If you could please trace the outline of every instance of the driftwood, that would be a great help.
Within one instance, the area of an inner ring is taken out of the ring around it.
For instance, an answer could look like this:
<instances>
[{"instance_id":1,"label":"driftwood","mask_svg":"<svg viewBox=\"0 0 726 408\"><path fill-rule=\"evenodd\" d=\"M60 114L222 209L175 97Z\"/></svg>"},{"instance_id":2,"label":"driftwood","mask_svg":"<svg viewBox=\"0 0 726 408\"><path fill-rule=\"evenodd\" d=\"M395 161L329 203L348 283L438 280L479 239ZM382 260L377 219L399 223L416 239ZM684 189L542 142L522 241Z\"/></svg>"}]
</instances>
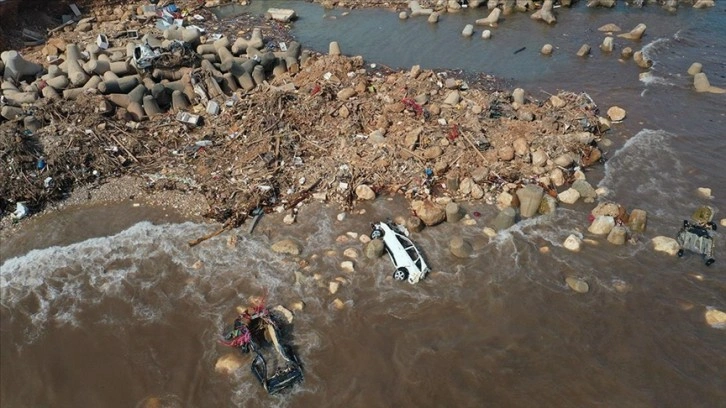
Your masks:
<instances>
[{"instance_id":1,"label":"driftwood","mask_svg":"<svg viewBox=\"0 0 726 408\"><path fill-rule=\"evenodd\" d=\"M231 223L230 225L226 225L220 229L208 234L191 241L188 242L189 246L192 247L196 246L198 244L214 237L221 234L227 230L231 228Z\"/></svg>"},{"instance_id":2,"label":"driftwood","mask_svg":"<svg viewBox=\"0 0 726 408\"><path fill-rule=\"evenodd\" d=\"M320 178L306 189L302 191L285 206L286 210L290 209L296 206L300 202L304 200L309 196L311 191L318 186L318 184L323 180Z\"/></svg>"}]
</instances>

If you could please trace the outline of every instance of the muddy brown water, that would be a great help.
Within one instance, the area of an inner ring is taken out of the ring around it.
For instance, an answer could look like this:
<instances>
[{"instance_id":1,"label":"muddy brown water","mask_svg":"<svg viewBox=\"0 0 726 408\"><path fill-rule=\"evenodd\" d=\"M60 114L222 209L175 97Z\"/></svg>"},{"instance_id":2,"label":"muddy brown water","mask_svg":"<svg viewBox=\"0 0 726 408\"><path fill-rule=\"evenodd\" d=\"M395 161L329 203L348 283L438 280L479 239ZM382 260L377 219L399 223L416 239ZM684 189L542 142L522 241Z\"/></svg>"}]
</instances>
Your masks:
<instances>
[{"instance_id":1,"label":"muddy brown water","mask_svg":"<svg viewBox=\"0 0 726 408\"><path fill-rule=\"evenodd\" d=\"M168 407L344 406L659 407L720 407L726 400L726 331L707 326L703 312L711 307L726 311L726 247L721 229L715 233L717 263L707 269L696 255L679 259L654 252L649 240L656 235L672 236L697 205L708 204L724 219L726 175L726 96L693 93L685 71L692 61L701 61L713 85L726 87L726 15L722 5L706 12L684 8L671 15L653 7L637 10L558 9L560 23L549 29L522 15L508 16L487 45L479 38L461 39L460 28L480 10L444 17L434 29L423 20L399 22L394 12L363 10L342 16L310 4L293 2L302 15L293 30L303 43L325 50L329 41L338 40L346 53L364 55L368 61L394 66L410 66L416 46L424 50L435 40L449 45L414 54L433 58L422 66L474 70L464 65L475 47L528 48L522 53L501 52L494 65L480 68L505 77L539 97L557 89L587 91L604 110L615 103L627 109L628 117L608 134L607 164L588 172L589 181L611 190L608 199L649 212L648 231L620 248L586 232L587 214L594 204L563 205L554 216L526 220L488 240L480 230L495 216L494 208L478 202L465 207L478 225L442 225L413 235L435 272L417 286L392 281L389 260L356 259L353 275L340 270L344 249L363 247L356 239L344 244L335 238L350 232L369 234L371 221L409 214L403 199L383 197L359 207L366 211L337 222L338 208L315 204L304 207L295 225L283 226L280 215L264 216L251 236L241 227L236 248L228 246L228 233L190 249L186 242L216 228L188 222L168 210L121 204L112 206L82 207L28 221L17 235L0 244L0 404L4 407L137 407L155 399ZM218 343L221 328L234 318L235 307L262 293L272 305L305 301L305 310L296 314L291 339L304 365L305 381L289 393L267 396L245 365L232 376L214 372L215 361L231 351ZM596 50L597 27L612 21L627 29L643 20L649 25L642 43L655 63L650 80L638 81L639 69ZM269 250L270 243L289 236L301 242L308 266ZM472 241L476 253L468 260L455 259L447 251L448 239L457 233ZM572 232L596 241L575 255L561 247L564 240ZM408 48L386 47L355 30L395 39L413 31ZM579 295L565 287L564 278L575 275L587 279L591 292ZM545 40L561 47L549 61L533 54ZM589 40L594 54L585 61L567 56ZM340 276L348 281L334 296L328 292L328 282ZM714 198L706 199L695 194L698 187L712 187ZM342 311L330 305L336 297L346 303ZM414 30L431 31L429 38Z\"/></svg>"}]
</instances>

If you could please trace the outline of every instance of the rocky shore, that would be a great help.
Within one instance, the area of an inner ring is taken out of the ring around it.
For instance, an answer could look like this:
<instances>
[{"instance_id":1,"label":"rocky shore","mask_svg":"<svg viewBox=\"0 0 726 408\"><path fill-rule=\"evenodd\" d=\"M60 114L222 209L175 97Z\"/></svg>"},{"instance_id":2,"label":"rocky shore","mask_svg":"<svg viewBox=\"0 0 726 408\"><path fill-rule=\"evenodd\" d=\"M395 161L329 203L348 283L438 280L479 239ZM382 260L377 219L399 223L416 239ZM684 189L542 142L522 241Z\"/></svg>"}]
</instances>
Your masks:
<instances>
[{"instance_id":1,"label":"rocky shore","mask_svg":"<svg viewBox=\"0 0 726 408\"><path fill-rule=\"evenodd\" d=\"M298 207L308 200L337 202L345 210L384 194L403 194L412 201L412 211L428 225L439 223L448 203L466 200L484 200L503 211L490 225L495 230L506 228L518 218L553 211L558 203L571 204L581 198L592 202L598 195L586 180L585 170L603 159L598 143L612 124L625 118L625 112L616 106L602 113L590 96L566 91L540 101L522 89L505 90L495 81L476 81L418 67L397 71L367 63L362 57L347 56L334 41L326 55L307 50L290 37L287 18L268 13L267 19L244 14L234 19L218 20L204 4L180 1L172 8L140 3L106 6L99 2L52 32L39 46L3 51L3 99L0 140L3 162L0 207L4 229L16 219L38 212L83 188L87 199L94 200L95 189L112 181L130 196L148 196L151 201L161 193L193 198L194 205L178 207L194 215L216 220L228 228L239 226L255 210L286 212L293 219ZM412 13L455 8L451 3L406 2ZM367 2L358 5L400 7L404 2ZM349 6L340 2L326 2L325 6ZM105 194L118 200L119 194Z\"/></svg>"}]
</instances>

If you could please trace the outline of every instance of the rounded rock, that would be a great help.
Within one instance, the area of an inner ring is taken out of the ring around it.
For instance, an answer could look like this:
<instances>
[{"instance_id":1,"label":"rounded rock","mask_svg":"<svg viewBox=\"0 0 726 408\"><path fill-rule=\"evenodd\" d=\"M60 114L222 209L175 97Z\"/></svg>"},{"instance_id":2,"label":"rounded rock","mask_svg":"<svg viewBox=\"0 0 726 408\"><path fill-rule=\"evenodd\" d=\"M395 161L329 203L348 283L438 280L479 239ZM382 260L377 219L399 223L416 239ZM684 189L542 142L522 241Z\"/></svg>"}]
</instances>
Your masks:
<instances>
[{"instance_id":1,"label":"rounded rock","mask_svg":"<svg viewBox=\"0 0 726 408\"><path fill-rule=\"evenodd\" d=\"M582 240L577 236L573 234L570 234L566 239L563 244L563 247L573 252L578 252L581 250L582 244Z\"/></svg>"},{"instance_id":2,"label":"rounded rock","mask_svg":"<svg viewBox=\"0 0 726 408\"><path fill-rule=\"evenodd\" d=\"M621 121L625 118L626 114L625 110L617 106L613 106L608 109L607 114L609 118L613 121Z\"/></svg>"},{"instance_id":3,"label":"rounded rock","mask_svg":"<svg viewBox=\"0 0 726 408\"><path fill-rule=\"evenodd\" d=\"M359 200L374 200L376 196L375 192L373 190L370 186L363 184L356 186L355 193Z\"/></svg>"},{"instance_id":4,"label":"rounded rock","mask_svg":"<svg viewBox=\"0 0 726 408\"><path fill-rule=\"evenodd\" d=\"M662 236L657 236L651 239L651 241L653 244L654 250L660 252L664 252L672 256L676 255L681 246L678 243L674 238Z\"/></svg>"},{"instance_id":5,"label":"rounded rock","mask_svg":"<svg viewBox=\"0 0 726 408\"><path fill-rule=\"evenodd\" d=\"M566 280L567 285L573 290L578 293L585 293L589 292L589 286L587 282L580 278L574 277L567 277Z\"/></svg>"},{"instance_id":6,"label":"rounded rock","mask_svg":"<svg viewBox=\"0 0 726 408\"><path fill-rule=\"evenodd\" d=\"M378 258L383 255L384 249L384 242L380 239L374 239L369 242L365 247L364 253L367 259L374 259Z\"/></svg>"},{"instance_id":7,"label":"rounded rock","mask_svg":"<svg viewBox=\"0 0 726 408\"><path fill-rule=\"evenodd\" d=\"M299 255L302 251L300 244L290 239L284 239L274 243L271 247L271 251L278 253L292 255Z\"/></svg>"}]
</instances>

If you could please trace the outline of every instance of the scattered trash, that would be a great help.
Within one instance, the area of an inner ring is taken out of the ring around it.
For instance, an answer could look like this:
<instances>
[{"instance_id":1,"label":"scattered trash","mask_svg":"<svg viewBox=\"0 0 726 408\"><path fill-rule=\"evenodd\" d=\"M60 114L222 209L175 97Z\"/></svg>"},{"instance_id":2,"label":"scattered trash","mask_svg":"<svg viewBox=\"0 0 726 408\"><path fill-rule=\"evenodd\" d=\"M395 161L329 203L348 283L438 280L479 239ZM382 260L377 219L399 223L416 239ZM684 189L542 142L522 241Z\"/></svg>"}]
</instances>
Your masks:
<instances>
[{"instance_id":1,"label":"scattered trash","mask_svg":"<svg viewBox=\"0 0 726 408\"><path fill-rule=\"evenodd\" d=\"M250 213L253 217L250 226L248 230L248 234L252 234L253 231L260 219L264 214L263 208L257 207Z\"/></svg>"},{"instance_id":2,"label":"scattered trash","mask_svg":"<svg viewBox=\"0 0 726 408\"><path fill-rule=\"evenodd\" d=\"M46 188L50 188L54 186L54 181L52 177L47 177L44 181L44 187Z\"/></svg>"},{"instance_id":3,"label":"scattered trash","mask_svg":"<svg viewBox=\"0 0 726 408\"><path fill-rule=\"evenodd\" d=\"M37 164L36 166L38 170L42 170L45 169L46 165L46 161L44 157L40 157L37 162Z\"/></svg>"},{"instance_id":4,"label":"scattered trash","mask_svg":"<svg viewBox=\"0 0 726 408\"><path fill-rule=\"evenodd\" d=\"M80 17L82 15L79 9L75 3L73 3L69 5L69 6L76 17Z\"/></svg>"},{"instance_id":5,"label":"scattered trash","mask_svg":"<svg viewBox=\"0 0 726 408\"><path fill-rule=\"evenodd\" d=\"M288 50L287 45L285 42L280 42L279 45L280 50L284 52Z\"/></svg>"},{"instance_id":6,"label":"scattered trash","mask_svg":"<svg viewBox=\"0 0 726 408\"><path fill-rule=\"evenodd\" d=\"M527 48L525 47L521 47L521 48L515 51L514 50L514 54L517 54L525 50Z\"/></svg>"},{"instance_id":7,"label":"scattered trash","mask_svg":"<svg viewBox=\"0 0 726 408\"><path fill-rule=\"evenodd\" d=\"M225 106L228 107L233 107L239 100L239 99L236 94L233 94L230 98L225 101Z\"/></svg>"},{"instance_id":8,"label":"scattered trash","mask_svg":"<svg viewBox=\"0 0 726 408\"><path fill-rule=\"evenodd\" d=\"M272 312L261 301L257 304L246 308L234 321L232 328L225 333L222 343L228 346L236 348L243 353L253 352L255 356L251 368L253 373L267 392L273 394L293 386L294 384L303 380L302 368L297 356L289 345L281 344L282 335L280 325L284 318Z\"/></svg>"},{"instance_id":9,"label":"scattered trash","mask_svg":"<svg viewBox=\"0 0 726 408\"><path fill-rule=\"evenodd\" d=\"M200 116L198 115L192 114L185 112L179 112L176 117L177 120L186 124L188 124L194 126L198 126L200 121Z\"/></svg>"},{"instance_id":10,"label":"scattered trash","mask_svg":"<svg viewBox=\"0 0 726 408\"><path fill-rule=\"evenodd\" d=\"M371 239L383 238L384 247L390 258L394 266L395 270L393 274L393 279L401 281L408 280L409 283L414 284L425 277L430 270L418 249L410 239L408 230L403 225L395 224L391 222L379 222L372 225L373 230L370 235Z\"/></svg>"},{"instance_id":11,"label":"scattered trash","mask_svg":"<svg viewBox=\"0 0 726 408\"><path fill-rule=\"evenodd\" d=\"M15 219L19 220L26 217L29 213L29 209L28 208L25 204L24 202L17 202L16 205L16 209L13 215Z\"/></svg>"},{"instance_id":12,"label":"scattered trash","mask_svg":"<svg viewBox=\"0 0 726 408\"><path fill-rule=\"evenodd\" d=\"M109 42L107 36L104 34L99 34L96 41L97 45L103 50L108 49L109 47Z\"/></svg>"},{"instance_id":13,"label":"scattered trash","mask_svg":"<svg viewBox=\"0 0 726 408\"><path fill-rule=\"evenodd\" d=\"M210 100L207 104L206 108L206 112L212 115L216 115L218 114L220 110L220 106L219 105L216 101L212 100Z\"/></svg>"}]
</instances>

